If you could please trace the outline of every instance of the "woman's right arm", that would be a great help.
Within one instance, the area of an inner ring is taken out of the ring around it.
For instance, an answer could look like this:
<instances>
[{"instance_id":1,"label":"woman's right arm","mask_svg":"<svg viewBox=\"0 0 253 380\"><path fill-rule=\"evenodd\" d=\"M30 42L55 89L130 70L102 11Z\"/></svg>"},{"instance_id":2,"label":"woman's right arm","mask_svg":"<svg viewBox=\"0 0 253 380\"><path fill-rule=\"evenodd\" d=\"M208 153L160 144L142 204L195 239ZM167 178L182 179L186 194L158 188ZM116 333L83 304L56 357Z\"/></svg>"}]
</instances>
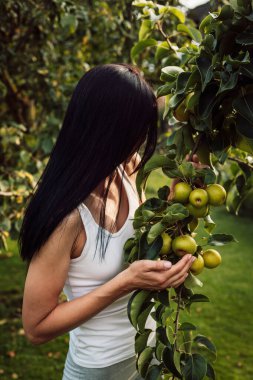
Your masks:
<instances>
[{"instance_id":1,"label":"woman's right arm","mask_svg":"<svg viewBox=\"0 0 253 380\"><path fill-rule=\"evenodd\" d=\"M32 260L29 267L25 284L22 314L23 325L27 338L34 344L41 344L51 340L77 327L94 316L119 298L138 288L151 289L163 289L171 286L176 287L183 282L191 265L191 255L186 255L175 265L167 267L164 261L143 260L134 262L126 269L104 284L87 294L68 302L59 303L59 296L62 290L67 276L72 249L80 223L80 216L74 212L58 226L49 239Z\"/></svg>"}]
</instances>

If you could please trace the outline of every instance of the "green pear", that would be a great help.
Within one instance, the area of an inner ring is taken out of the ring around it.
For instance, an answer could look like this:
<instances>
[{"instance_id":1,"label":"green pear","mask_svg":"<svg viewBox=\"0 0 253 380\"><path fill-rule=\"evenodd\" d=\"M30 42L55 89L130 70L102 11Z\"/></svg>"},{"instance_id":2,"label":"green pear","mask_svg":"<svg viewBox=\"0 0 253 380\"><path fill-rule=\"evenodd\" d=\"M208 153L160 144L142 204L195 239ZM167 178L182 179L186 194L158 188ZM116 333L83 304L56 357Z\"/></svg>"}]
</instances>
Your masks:
<instances>
[{"instance_id":1,"label":"green pear","mask_svg":"<svg viewBox=\"0 0 253 380\"><path fill-rule=\"evenodd\" d=\"M195 253L197 249L197 245L195 240L189 235L180 235L182 236L177 236L172 242L172 249L175 253L177 256L181 257L188 253L189 254L193 254Z\"/></svg>"},{"instance_id":2,"label":"green pear","mask_svg":"<svg viewBox=\"0 0 253 380\"><path fill-rule=\"evenodd\" d=\"M163 240L163 245L160 251L160 254L165 255L163 254L168 254L171 248L172 239L167 233L163 232L161 235L161 236Z\"/></svg>"},{"instance_id":3,"label":"green pear","mask_svg":"<svg viewBox=\"0 0 253 380\"><path fill-rule=\"evenodd\" d=\"M186 207L189 211L190 215L194 216L196 218L202 218L208 215L209 209L208 205L206 205L200 208L195 207L190 203L186 205Z\"/></svg>"},{"instance_id":4,"label":"green pear","mask_svg":"<svg viewBox=\"0 0 253 380\"><path fill-rule=\"evenodd\" d=\"M203 252L204 266L210 269L212 269L218 266L221 262L222 261L221 256L219 252L213 249L207 249L207 250Z\"/></svg>"},{"instance_id":5,"label":"green pear","mask_svg":"<svg viewBox=\"0 0 253 380\"><path fill-rule=\"evenodd\" d=\"M187 183L183 182L180 182L176 184L174 188L174 193L173 200L182 203L187 203L189 198L189 196L192 191L192 190L191 186Z\"/></svg>"},{"instance_id":6,"label":"green pear","mask_svg":"<svg viewBox=\"0 0 253 380\"><path fill-rule=\"evenodd\" d=\"M220 206L221 205L225 202L226 198L226 191L223 186L222 186L218 184L211 184L213 185L209 185L206 190L208 195L210 205L216 206Z\"/></svg>"},{"instance_id":7,"label":"green pear","mask_svg":"<svg viewBox=\"0 0 253 380\"><path fill-rule=\"evenodd\" d=\"M204 267L204 261L203 257L199 254L195 260L192 264L190 268L190 271L195 275L197 275L203 271Z\"/></svg>"},{"instance_id":8,"label":"green pear","mask_svg":"<svg viewBox=\"0 0 253 380\"><path fill-rule=\"evenodd\" d=\"M194 207L198 208L202 208L203 206L207 205L208 201L208 193L203 189L202 189L198 188L200 189L195 189L191 192L189 197L189 201Z\"/></svg>"}]
</instances>

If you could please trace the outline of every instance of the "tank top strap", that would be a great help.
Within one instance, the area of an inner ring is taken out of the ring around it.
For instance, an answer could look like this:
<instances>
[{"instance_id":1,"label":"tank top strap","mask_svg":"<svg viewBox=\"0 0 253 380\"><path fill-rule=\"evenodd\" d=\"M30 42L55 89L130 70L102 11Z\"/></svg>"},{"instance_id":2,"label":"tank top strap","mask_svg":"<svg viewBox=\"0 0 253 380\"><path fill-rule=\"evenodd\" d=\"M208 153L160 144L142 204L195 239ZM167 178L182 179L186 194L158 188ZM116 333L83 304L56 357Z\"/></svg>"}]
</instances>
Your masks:
<instances>
[{"instance_id":1,"label":"tank top strap","mask_svg":"<svg viewBox=\"0 0 253 380\"><path fill-rule=\"evenodd\" d=\"M85 229L87 228L89 224L93 222L93 219L91 214L89 210L84 203L82 203L77 206L77 208L78 210L81 218L84 225Z\"/></svg>"}]
</instances>

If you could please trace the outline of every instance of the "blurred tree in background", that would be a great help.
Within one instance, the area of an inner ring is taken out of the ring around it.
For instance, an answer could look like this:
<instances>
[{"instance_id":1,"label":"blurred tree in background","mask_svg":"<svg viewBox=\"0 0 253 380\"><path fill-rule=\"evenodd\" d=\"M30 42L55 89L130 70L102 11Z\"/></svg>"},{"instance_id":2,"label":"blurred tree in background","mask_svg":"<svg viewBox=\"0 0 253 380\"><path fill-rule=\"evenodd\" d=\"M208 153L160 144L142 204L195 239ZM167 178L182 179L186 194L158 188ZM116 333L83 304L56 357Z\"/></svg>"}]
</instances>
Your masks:
<instances>
[{"instance_id":1,"label":"blurred tree in background","mask_svg":"<svg viewBox=\"0 0 253 380\"><path fill-rule=\"evenodd\" d=\"M25 202L35 185L45 165L60 128L68 102L74 87L83 74L93 66L101 63L125 61L130 62L130 51L137 34L137 28L131 14L131 0L112 1L108 2L95 0L84 1L78 0L60 1L62 0L14 1L8 0L0 4L0 35L1 45L0 64L0 148L1 152L0 185L0 249L5 247L8 236L15 239L19 230Z\"/></svg>"}]
</instances>

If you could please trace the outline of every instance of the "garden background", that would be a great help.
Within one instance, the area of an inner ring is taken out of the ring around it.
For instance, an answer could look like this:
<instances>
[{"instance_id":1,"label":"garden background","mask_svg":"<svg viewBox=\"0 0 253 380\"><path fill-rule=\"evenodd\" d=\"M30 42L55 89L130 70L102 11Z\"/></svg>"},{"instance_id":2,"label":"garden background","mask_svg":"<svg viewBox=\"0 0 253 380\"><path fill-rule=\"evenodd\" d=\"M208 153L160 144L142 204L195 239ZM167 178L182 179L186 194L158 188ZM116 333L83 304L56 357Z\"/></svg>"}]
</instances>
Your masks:
<instances>
[{"instance_id":1,"label":"garden background","mask_svg":"<svg viewBox=\"0 0 253 380\"><path fill-rule=\"evenodd\" d=\"M71 93L79 78L90 68L100 63L119 62L132 62L131 50L139 37L140 19L131 1L81 1L39 0L15 1L7 0L0 3L0 38L1 42L0 67L0 147L1 151L0 186L1 217L0 236L1 247L0 260L0 379L57 379L61 378L68 342L67 334L41 346L32 346L25 338L21 320L22 295L26 269L18 254L16 242L26 198L30 193L46 163L60 127ZM253 197L250 191L239 214L235 216L235 210L230 208L230 214L225 207L214 214L223 232L232 233L240 242L221 248L223 264L213 272L206 271L199 277L204 283L204 292L211 299L211 303L192 306L192 321L198 325L201 332L212 339L217 346L218 358L215 364L218 380L249 380L253 378L253 356L252 289L252 211ZM142 51L138 63L147 79L155 89L161 84L159 80L161 68L164 64L162 59L148 51ZM167 184L167 178L158 169L148 178L147 197L155 195L158 187ZM162 102L160 102L159 138L157 152L161 149L170 133L169 125L162 118ZM209 11L210 3L189 11L190 17L198 23L201 17ZM237 173L237 163L223 168L224 172ZM177 1L171 1L170 5L177 5Z\"/></svg>"}]
</instances>

